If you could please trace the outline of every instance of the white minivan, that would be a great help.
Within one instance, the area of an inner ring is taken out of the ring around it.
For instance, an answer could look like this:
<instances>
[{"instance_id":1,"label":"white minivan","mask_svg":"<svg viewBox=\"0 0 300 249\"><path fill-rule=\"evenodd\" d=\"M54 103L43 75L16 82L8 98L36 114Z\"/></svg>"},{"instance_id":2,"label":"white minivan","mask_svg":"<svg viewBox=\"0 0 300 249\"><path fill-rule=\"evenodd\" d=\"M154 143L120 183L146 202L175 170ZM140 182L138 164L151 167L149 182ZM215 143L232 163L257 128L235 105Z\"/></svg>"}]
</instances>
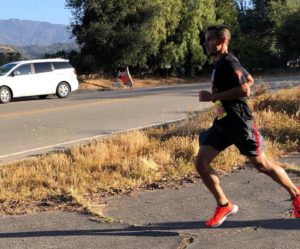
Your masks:
<instances>
[{"instance_id":1,"label":"white minivan","mask_svg":"<svg viewBox=\"0 0 300 249\"><path fill-rule=\"evenodd\" d=\"M55 94L60 98L66 98L70 93L72 91L78 90L79 86L75 69L71 65L68 60L62 59L37 59L35 60L27 60L8 63L0 67L0 103L6 103L10 102L12 98L30 96L38 96L41 98L45 98L51 94Z\"/></svg>"}]
</instances>

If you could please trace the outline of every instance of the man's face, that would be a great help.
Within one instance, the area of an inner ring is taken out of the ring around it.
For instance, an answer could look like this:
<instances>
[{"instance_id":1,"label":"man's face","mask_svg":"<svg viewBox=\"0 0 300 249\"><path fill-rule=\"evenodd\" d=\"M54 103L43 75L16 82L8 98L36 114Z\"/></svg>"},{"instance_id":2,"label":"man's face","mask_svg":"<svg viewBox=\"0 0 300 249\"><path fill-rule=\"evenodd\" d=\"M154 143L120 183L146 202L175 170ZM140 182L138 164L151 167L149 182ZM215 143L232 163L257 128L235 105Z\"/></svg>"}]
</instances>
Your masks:
<instances>
[{"instance_id":1,"label":"man's face","mask_svg":"<svg viewBox=\"0 0 300 249\"><path fill-rule=\"evenodd\" d=\"M222 41L219 39L217 37L214 31L207 31L205 35L205 45L207 52L207 53L209 56L213 56L221 52L222 45Z\"/></svg>"}]
</instances>

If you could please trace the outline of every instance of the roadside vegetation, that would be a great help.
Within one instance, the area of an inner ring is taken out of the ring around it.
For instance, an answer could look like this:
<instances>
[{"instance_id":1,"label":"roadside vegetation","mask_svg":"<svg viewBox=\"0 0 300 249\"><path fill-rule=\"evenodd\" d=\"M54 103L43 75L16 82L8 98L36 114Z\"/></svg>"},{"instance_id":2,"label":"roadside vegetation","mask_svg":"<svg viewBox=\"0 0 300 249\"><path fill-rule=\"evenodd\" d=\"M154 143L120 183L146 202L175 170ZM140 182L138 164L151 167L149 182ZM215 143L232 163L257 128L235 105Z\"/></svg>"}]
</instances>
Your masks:
<instances>
[{"instance_id":1,"label":"roadside vegetation","mask_svg":"<svg viewBox=\"0 0 300 249\"><path fill-rule=\"evenodd\" d=\"M227 24L233 33L230 49L251 73L261 73L268 69L283 68L287 66L287 61L292 60L294 65L299 67L297 60L300 54L298 43L300 36L299 20L300 16L300 5L299 0L288 0L284 1L274 0L199 0L195 1L181 0L154 0L150 1L138 0L134 1L122 0L92 0L93 4L88 4L83 0L66 0L66 7L72 10L72 21L69 29L81 51L72 51L68 53L59 50L54 56L68 57L79 74L98 73L102 75L110 75L117 71L120 65L128 65L134 76L144 71L146 74L163 76L167 72L175 76L183 74L190 76L196 76L204 72L211 61L206 55L204 47L204 33L208 26L216 24Z\"/></svg>"},{"instance_id":2,"label":"roadside vegetation","mask_svg":"<svg viewBox=\"0 0 300 249\"><path fill-rule=\"evenodd\" d=\"M156 76L142 77L133 77L133 88L146 87L165 86L169 85L182 84L196 83L203 82L209 82L209 76L202 75L204 76L192 77L178 77L170 76L160 77ZM122 84L118 86L114 86L114 82L118 81L117 76L113 77L102 77L99 75L90 75L88 76L84 75L78 76L80 85L79 84L80 89L88 89L109 90L113 90L117 88L127 88L129 87Z\"/></svg>"},{"instance_id":3,"label":"roadside vegetation","mask_svg":"<svg viewBox=\"0 0 300 249\"><path fill-rule=\"evenodd\" d=\"M84 211L90 212L101 216L104 205L104 197L121 193L127 193L137 188L157 188L171 186L167 183L175 183L185 179L194 180L197 176L193 164L198 148L198 133L210 126L214 116L211 110L206 112L189 114L188 119L179 123L114 135L85 145L75 146L64 152L54 152L31 159L5 165L0 168L0 214L21 214L38 211L61 209ZM300 151L300 87L290 89L284 89L271 94L266 89L260 88L256 89L257 96L250 100L259 129L263 134L267 143L267 155L276 158L295 151ZM215 168L222 174L247 165L244 157L239 154L235 147L230 147L218 156L214 162Z\"/></svg>"}]
</instances>

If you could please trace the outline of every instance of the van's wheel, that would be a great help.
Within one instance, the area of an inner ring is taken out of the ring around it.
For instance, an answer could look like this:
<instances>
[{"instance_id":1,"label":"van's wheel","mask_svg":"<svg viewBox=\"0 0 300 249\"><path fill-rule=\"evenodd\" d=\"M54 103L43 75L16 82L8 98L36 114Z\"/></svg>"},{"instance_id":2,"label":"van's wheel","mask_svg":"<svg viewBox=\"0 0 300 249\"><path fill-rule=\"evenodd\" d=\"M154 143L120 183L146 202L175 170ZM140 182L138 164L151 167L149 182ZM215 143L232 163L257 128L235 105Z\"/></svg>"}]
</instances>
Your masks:
<instances>
[{"instance_id":1,"label":"van's wheel","mask_svg":"<svg viewBox=\"0 0 300 249\"><path fill-rule=\"evenodd\" d=\"M60 82L62 83L59 83L57 87L56 94L59 98L65 98L69 96L70 92L70 88L69 84L65 82Z\"/></svg>"},{"instance_id":2,"label":"van's wheel","mask_svg":"<svg viewBox=\"0 0 300 249\"><path fill-rule=\"evenodd\" d=\"M0 103L4 104L10 102L12 98L12 95L10 89L7 87L4 86L0 88Z\"/></svg>"}]
</instances>

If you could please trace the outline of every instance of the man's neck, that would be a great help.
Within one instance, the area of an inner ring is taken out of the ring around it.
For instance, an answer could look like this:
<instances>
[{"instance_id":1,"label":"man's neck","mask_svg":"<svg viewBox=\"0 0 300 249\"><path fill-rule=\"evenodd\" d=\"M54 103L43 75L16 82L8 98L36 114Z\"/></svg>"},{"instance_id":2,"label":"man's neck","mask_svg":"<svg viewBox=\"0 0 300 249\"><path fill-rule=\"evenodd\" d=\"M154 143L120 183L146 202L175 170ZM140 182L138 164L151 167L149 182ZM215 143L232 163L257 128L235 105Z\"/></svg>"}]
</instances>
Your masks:
<instances>
[{"instance_id":1,"label":"man's neck","mask_svg":"<svg viewBox=\"0 0 300 249\"><path fill-rule=\"evenodd\" d=\"M223 55L228 53L227 47L224 47L214 55L213 54L212 59L216 62L220 60L223 56Z\"/></svg>"}]
</instances>

